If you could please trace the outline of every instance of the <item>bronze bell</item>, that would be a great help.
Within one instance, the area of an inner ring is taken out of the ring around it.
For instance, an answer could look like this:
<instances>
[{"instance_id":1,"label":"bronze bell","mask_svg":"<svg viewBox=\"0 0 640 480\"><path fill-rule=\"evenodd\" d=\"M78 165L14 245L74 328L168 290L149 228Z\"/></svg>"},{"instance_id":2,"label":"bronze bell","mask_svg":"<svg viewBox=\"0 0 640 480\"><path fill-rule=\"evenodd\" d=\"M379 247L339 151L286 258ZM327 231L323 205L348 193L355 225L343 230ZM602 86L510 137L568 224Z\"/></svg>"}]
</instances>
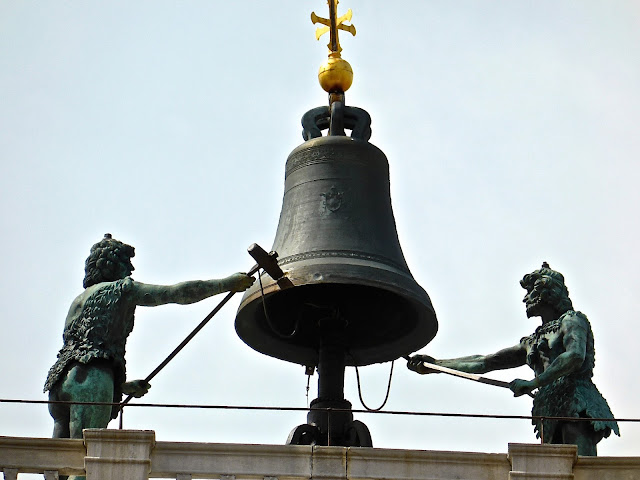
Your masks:
<instances>
[{"instance_id":1,"label":"bronze bell","mask_svg":"<svg viewBox=\"0 0 640 480\"><path fill-rule=\"evenodd\" d=\"M397 235L390 197L388 162L383 152L368 141L370 134L370 119L366 111L335 102L331 107L320 107L309 112L303 117L304 137L307 141L293 150L286 163L284 198L277 231L272 249L278 253L278 263L294 286L283 290L266 274L247 291L240 304L235 323L237 333L250 347L267 355L306 366L318 366L322 324L339 324L339 342L345 350L345 365L365 365L393 360L420 349L433 339L437 331L437 319L429 297L412 276L403 255ZM321 129L329 127L330 135L322 138ZM353 129L350 137L344 135L343 127Z\"/></svg>"}]
</instances>

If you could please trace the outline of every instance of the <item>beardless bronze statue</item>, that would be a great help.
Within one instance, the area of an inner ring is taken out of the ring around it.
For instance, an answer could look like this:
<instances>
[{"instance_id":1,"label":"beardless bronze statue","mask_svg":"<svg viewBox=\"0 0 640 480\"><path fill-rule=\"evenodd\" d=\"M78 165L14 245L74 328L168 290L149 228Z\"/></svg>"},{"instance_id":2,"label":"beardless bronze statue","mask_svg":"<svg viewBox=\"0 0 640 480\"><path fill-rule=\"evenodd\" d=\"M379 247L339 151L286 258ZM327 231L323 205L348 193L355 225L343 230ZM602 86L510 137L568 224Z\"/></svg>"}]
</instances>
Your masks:
<instances>
[{"instance_id":1,"label":"beardless bronze statue","mask_svg":"<svg viewBox=\"0 0 640 480\"><path fill-rule=\"evenodd\" d=\"M597 443L610 435L612 431L620 435L618 426L606 401L591 380L595 362L594 339L589 321L583 313L574 310L562 274L551 269L545 261L542 268L524 276L520 283L527 293L523 299L528 317L541 317L542 323L533 334L522 338L518 344L489 355L475 355L457 358L436 360L426 355L413 355L407 364L408 368L421 374L435 373L422 364L427 362L469 373L481 373L527 365L536 373L533 380L514 379L509 386L516 396L526 395L537 389L533 404L532 417L544 417L543 422L533 419L537 437L543 436L543 443L577 445L579 455L593 456L597 454ZM593 419L584 421L556 420L548 417L572 417Z\"/></svg>"},{"instance_id":2,"label":"beardless bronze statue","mask_svg":"<svg viewBox=\"0 0 640 480\"><path fill-rule=\"evenodd\" d=\"M135 308L139 306L155 306L172 303L181 304L191 304L223 292L243 291L253 284L254 279L243 273L237 273L222 279L188 281L172 285L156 285L146 284L133 280L130 275L134 269L130 259L136 254L133 247L112 238L109 233L101 241L93 245L85 265L84 291L73 301L66 319L63 336L64 344L58 355L56 363L51 367L43 391L49 391L49 399L55 401L86 402L121 402L122 393L139 397L147 393L150 386L144 380L126 381L125 364L125 347L127 338L133 329ZM54 420L53 437L82 438L82 429L87 428L106 428L110 420L116 417L119 410L118 406L53 404L48 408Z\"/></svg>"}]
</instances>

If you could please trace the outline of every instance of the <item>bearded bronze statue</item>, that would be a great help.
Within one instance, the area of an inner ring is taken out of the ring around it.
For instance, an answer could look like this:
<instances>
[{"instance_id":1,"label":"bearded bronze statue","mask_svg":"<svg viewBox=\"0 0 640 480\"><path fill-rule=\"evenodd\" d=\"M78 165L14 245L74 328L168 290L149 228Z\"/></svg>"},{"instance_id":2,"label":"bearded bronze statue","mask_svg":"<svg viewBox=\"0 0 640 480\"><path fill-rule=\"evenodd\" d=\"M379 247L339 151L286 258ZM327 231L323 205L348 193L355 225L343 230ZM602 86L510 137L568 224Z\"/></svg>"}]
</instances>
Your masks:
<instances>
[{"instance_id":1,"label":"bearded bronze statue","mask_svg":"<svg viewBox=\"0 0 640 480\"><path fill-rule=\"evenodd\" d=\"M63 337L63 346L54 365L50 369L44 388L52 401L117 403L121 401L123 393L139 397L145 394L150 386L144 380L126 381L125 358L126 341L134 326L134 314L136 306L155 306L172 303L183 304L195 303L216 294L229 291L243 291L253 283L253 278L241 272L219 280L189 281L168 286L145 284L134 280L130 276L134 269L130 259L135 255L134 248L107 235L92 247L85 265L84 290L72 303L65 322ZM118 415L119 406L51 403L49 409L54 421L53 437L82 438L82 429L87 428L106 428L109 421Z\"/></svg>"},{"instance_id":2,"label":"bearded bronze statue","mask_svg":"<svg viewBox=\"0 0 640 480\"><path fill-rule=\"evenodd\" d=\"M607 403L592 381L595 360L594 339L589 321L583 313L574 310L562 274L554 270L545 262L540 269L524 276L520 283L527 293L523 299L528 317L541 317L542 323L533 334L522 338L518 344L489 355L476 355L458 358L437 360L425 355L413 355L408 363L408 368L421 374L435 373L424 366L423 361L469 373L482 373L527 365L536 373L533 380L514 379L509 386L516 396L530 393L537 389L534 399L532 416L544 418L533 420L537 436L542 438L544 443L577 445L579 455L597 456L597 443L610 435L612 431L620 435L618 426ZM578 418L591 420L571 421L566 418ZM550 417L566 417L563 419L555 419Z\"/></svg>"}]
</instances>

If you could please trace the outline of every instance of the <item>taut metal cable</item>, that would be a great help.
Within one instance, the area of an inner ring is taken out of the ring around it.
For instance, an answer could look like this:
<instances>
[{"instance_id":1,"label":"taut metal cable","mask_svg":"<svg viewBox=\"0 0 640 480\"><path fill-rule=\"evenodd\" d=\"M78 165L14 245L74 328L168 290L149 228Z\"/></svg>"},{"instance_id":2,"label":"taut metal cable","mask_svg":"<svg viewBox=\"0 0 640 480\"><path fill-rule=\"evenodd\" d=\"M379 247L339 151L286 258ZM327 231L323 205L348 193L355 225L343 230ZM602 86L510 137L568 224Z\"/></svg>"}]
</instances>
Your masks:
<instances>
[{"instance_id":1,"label":"taut metal cable","mask_svg":"<svg viewBox=\"0 0 640 480\"><path fill-rule=\"evenodd\" d=\"M287 411L296 412L313 410L343 412L363 413L385 415L428 416L440 417L473 418L519 420L541 420L539 419L566 421L611 421L611 418L565 417L510 415L439 412L397 411L390 410L382 411L357 409L289 407L269 406L218 405L208 404L171 404L149 403L131 403L126 407L163 408L190 409L243 410L260 411ZM13 399L0 399L0 403L27 404L102 405L117 406L121 403L105 402L78 402L43 400ZM640 418L613 418L618 422L640 423Z\"/></svg>"}]
</instances>

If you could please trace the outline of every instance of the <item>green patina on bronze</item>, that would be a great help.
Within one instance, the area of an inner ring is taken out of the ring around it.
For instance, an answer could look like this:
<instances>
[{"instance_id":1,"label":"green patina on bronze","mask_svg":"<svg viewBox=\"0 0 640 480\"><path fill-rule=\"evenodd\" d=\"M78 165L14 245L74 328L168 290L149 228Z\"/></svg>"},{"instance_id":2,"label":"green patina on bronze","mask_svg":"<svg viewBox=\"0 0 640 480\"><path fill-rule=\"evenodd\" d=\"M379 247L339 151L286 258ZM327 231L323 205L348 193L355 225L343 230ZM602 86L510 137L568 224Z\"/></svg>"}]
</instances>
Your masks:
<instances>
[{"instance_id":1,"label":"green patina on bronze","mask_svg":"<svg viewBox=\"0 0 640 480\"><path fill-rule=\"evenodd\" d=\"M481 373L527 365L536 373L533 380L514 379L510 384L510 388L517 397L538 390L535 396L532 413L533 417L547 417L542 422L534 420L537 437L543 436L544 443L565 444L576 444L580 455L597 455L597 442L614 432L620 435L618 426L606 401L591 380L595 363L594 337L587 316L574 310L562 274L553 270L545 262L542 268L524 276L520 283L527 292L524 301L528 317L541 317L542 325L532 334L522 338L518 344L493 354L436 360L426 355L414 355L408 363L410 369L422 374L435 372L422 365L424 361L469 373ZM588 418L594 420L576 422L548 419L548 417Z\"/></svg>"},{"instance_id":2,"label":"green patina on bronze","mask_svg":"<svg viewBox=\"0 0 640 480\"><path fill-rule=\"evenodd\" d=\"M189 281L172 285L152 285L135 281L130 276L134 269L130 259L135 255L134 248L112 238L110 234L106 234L104 239L94 245L85 265L84 291L73 301L66 319L63 337L64 344L58 355L56 363L51 367L44 388L51 400L78 402L120 402L123 394L139 397L145 394L150 386L143 380L126 382L125 355L126 341L134 326L134 315L136 306L156 306L170 303L185 304L194 303L223 292L245 290L254 282L252 278L240 272L223 279ZM54 437L82 438L82 429L87 428L106 428L109 421L117 415L118 407L99 405L80 405L50 404L49 410L54 420Z\"/></svg>"},{"instance_id":3,"label":"green patina on bronze","mask_svg":"<svg viewBox=\"0 0 640 480\"><path fill-rule=\"evenodd\" d=\"M99 288L91 287L82 295L77 298L72 307L72 311L79 311L78 315L71 315L64 329L64 345L58 355L58 361L50 368L44 391L52 391L74 363L85 365L106 363L112 372L113 398L106 401L120 402L122 395L122 387L126 381L125 358L126 339L133 329L135 305L128 302L128 295L133 286L133 280L129 277L113 282L107 282ZM111 418L115 418L118 413L118 407L113 407ZM80 383L88 383L87 379Z\"/></svg>"}]
</instances>

